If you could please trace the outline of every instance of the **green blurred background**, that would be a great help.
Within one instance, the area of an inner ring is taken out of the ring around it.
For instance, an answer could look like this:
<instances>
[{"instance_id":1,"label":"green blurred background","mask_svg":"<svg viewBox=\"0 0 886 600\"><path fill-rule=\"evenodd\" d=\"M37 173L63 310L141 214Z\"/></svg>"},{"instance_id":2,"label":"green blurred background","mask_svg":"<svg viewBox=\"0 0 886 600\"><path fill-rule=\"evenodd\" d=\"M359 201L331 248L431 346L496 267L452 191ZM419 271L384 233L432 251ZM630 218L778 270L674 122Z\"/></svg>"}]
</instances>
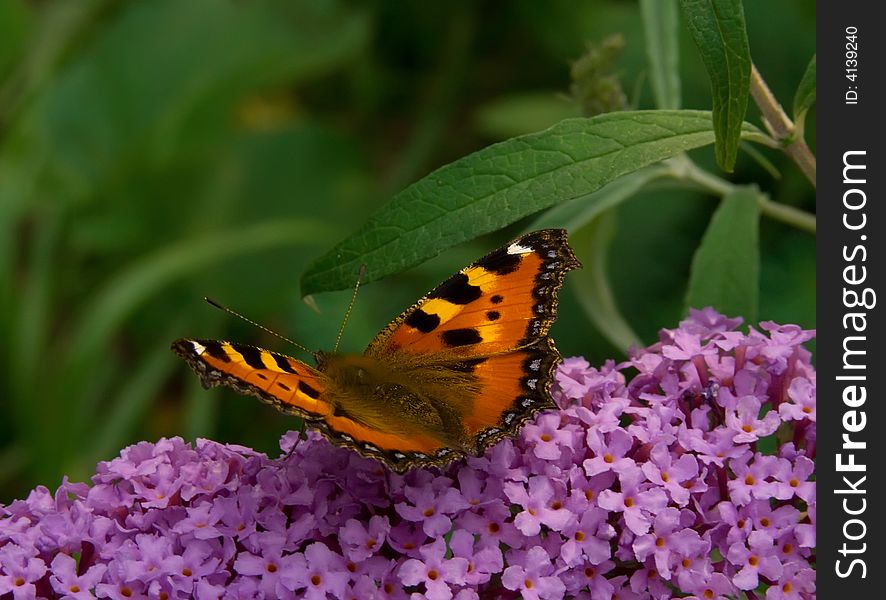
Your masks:
<instances>
[{"instance_id":1,"label":"green blurred background","mask_svg":"<svg viewBox=\"0 0 886 600\"><path fill-rule=\"evenodd\" d=\"M571 65L591 43L620 32L627 44L617 71L632 107L652 108L640 11L635 1L487 1L435 3L262 0L45 1L1 0L0 7L0 357L3 367L0 388L0 503L22 496L33 484L57 485L63 473L82 481L99 460L113 458L123 445L164 436L207 437L276 453L278 438L293 423L270 408L226 390L203 391L189 369L169 352L170 341L183 335L227 338L296 353L275 339L204 304L207 295L312 348L331 348L351 292L318 295L319 316L302 302L297 282L306 265L357 228L377 206L428 171L497 141L548 126L579 111L569 97ZM620 309L645 341L680 320L691 258L717 202L679 189L643 194L622 206L608 267ZM746 1L752 57L778 98L789 108L795 88L815 48L814 3ZM814 237L763 218L760 318L814 326ZM363 287L341 347L359 352L382 326L440 280L520 231L523 225L454 249L405 274ZM777 152L765 152L781 173L777 179L743 153L731 179L757 182L773 199L814 212L814 191L794 166ZM554 335L564 355L583 354L593 363L623 356L595 331L568 287ZM681 24L681 73L684 108L710 108L709 85L695 48ZM710 146L692 154L698 162L714 170ZM807 135L814 144L814 117L807 120ZM760 123L755 107L747 119Z\"/></svg>"}]
</instances>

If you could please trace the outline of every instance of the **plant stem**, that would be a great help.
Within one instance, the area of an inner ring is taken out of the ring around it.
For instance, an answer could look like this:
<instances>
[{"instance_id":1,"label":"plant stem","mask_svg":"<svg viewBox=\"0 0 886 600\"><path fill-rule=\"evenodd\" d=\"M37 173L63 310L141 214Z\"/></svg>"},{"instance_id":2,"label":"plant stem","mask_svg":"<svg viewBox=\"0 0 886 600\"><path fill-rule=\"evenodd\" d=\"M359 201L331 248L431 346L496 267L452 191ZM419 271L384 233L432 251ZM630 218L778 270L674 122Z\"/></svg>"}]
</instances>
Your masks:
<instances>
[{"instance_id":1,"label":"plant stem","mask_svg":"<svg viewBox=\"0 0 886 600\"><path fill-rule=\"evenodd\" d=\"M700 168L687 158L679 163L673 163L673 176L677 179L690 182L713 194L721 197L735 190L738 186L726 180L716 176ZM757 195L762 213L768 217L782 222L812 234L816 234L816 219L815 215L794 207L772 201L766 194L758 191Z\"/></svg>"},{"instance_id":2,"label":"plant stem","mask_svg":"<svg viewBox=\"0 0 886 600\"><path fill-rule=\"evenodd\" d=\"M789 118L761 76L755 65L752 65L750 84L750 93L763 115L765 125L770 134L783 146L786 153L798 166L814 186L816 185L816 159L802 137L796 135L796 130L794 124Z\"/></svg>"}]
</instances>

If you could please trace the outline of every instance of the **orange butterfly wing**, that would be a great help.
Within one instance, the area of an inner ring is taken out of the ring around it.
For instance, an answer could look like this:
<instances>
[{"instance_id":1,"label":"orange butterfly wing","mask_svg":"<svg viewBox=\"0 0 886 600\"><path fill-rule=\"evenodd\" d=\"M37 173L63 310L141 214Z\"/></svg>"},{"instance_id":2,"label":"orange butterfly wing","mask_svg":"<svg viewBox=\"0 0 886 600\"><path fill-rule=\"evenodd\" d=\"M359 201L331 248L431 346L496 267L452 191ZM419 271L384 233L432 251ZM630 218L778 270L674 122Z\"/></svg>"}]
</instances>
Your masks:
<instances>
[{"instance_id":1,"label":"orange butterfly wing","mask_svg":"<svg viewBox=\"0 0 886 600\"><path fill-rule=\"evenodd\" d=\"M428 454L441 451L439 441L428 436L416 436L404 437L369 428L348 418L337 415L334 406L324 399L335 383L320 371L297 359L249 345L223 341L183 338L174 342L171 348L195 370L206 388L222 385L230 387L242 394L253 395L284 413L299 416L305 419L307 425L318 430L333 442L358 450L365 454L382 459L393 449L414 455Z\"/></svg>"},{"instance_id":2,"label":"orange butterfly wing","mask_svg":"<svg viewBox=\"0 0 886 600\"><path fill-rule=\"evenodd\" d=\"M568 244L566 230L539 230L517 239L473 263L433 290L402 314L375 338L366 351L366 355L381 358L402 352L429 356L439 355L454 369L464 369L468 364L479 389L462 414L466 433L474 439L477 453L496 441L515 434L522 423L541 410L556 408L548 390L560 356L548 332L556 317L558 301L557 295L567 271L581 266Z\"/></svg>"},{"instance_id":3,"label":"orange butterfly wing","mask_svg":"<svg viewBox=\"0 0 886 600\"><path fill-rule=\"evenodd\" d=\"M256 396L286 413L313 420L322 418L332 413L332 407L322 399L329 383L325 375L303 362L287 356L244 344L223 341L183 338L172 343L172 350L185 360L197 373L204 387L226 385L242 393Z\"/></svg>"},{"instance_id":4,"label":"orange butterfly wing","mask_svg":"<svg viewBox=\"0 0 886 600\"><path fill-rule=\"evenodd\" d=\"M465 355L485 355L507 351L534 343L546 335L556 316L557 295L567 271L581 266L567 242L565 230L540 230L526 235L476 261L437 287L402 314L375 338L365 352L369 355L384 356L393 351L402 350L413 353L433 353L441 350L463 348Z\"/></svg>"}]
</instances>

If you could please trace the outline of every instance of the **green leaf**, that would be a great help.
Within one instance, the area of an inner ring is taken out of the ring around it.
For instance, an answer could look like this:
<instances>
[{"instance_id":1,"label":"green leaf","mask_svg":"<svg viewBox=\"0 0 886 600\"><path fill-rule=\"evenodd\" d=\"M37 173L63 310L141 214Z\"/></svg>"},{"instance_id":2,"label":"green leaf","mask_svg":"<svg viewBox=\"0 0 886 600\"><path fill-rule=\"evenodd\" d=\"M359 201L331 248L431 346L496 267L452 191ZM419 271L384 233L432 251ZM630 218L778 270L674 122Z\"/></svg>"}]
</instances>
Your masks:
<instances>
[{"instance_id":1,"label":"green leaf","mask_svg":"<svg viewBox=\"0 0 886 600\"><path fill-rule=\"evenodd\" d=\"M641 339L630 326L618 308L607 273L609 250L616 228L615 210L610 209L600 214L587 225L570 236L570 242L583 264L583 268L572 275L570 286L588 316L600 332L615 346L625 351L633 345L642 346Z\"/></svg>"},{"instance_id":2,"label":"green leaf","mask_svg":"<svg viewBox=\"0 0 886 600\"><path fill-rule=\"evenodd\" d=\"M314 262L303 276L301 282L303 295L349 288L361 265L367 265L366 281L373 281L418 264L455 245L501 228L522 218L565 201L590 194L619 177L684 151L712 143L714 137L710 112L702 111L636 111L604 114L590 119L568 119L545 131L516 138L488 147L441 168L405 189L374 214L362 228ZM750 138L765 139L755 127L747 124L743 132Z\"/></svg>"},{"instance_id":3,"label":"green leaf","mask_svg":"<svg viewBox=\"0 0 886 600\"><path fill-rule=\"evenodd\" d=\"M804 129L805 119L807 112L816 102L816 55L813 55L799 84L795 94L793 105L793 113L797 135L801 137Z\"/></svg>"},{"instance_id":4,"label":"green leaf","mask_svg":"<svg viewBox=\"0 0 886 600\"><path fill-rule=\"evenodd\" d=\"M679 66L679 53L678 6L676 0L641 0L640 5L645 34L647 57L650 69L650 80L657 107L663 109L676 109L680 107L681 97Z\"/></svg>"},{"instance_id":5,"label":"green leaf","mask_svg":"<svg viewBox=\"0 0 886 600\"><path fill-rule=\"evenodd\" d=\"M752 66L741 0L680 0L689 29L698 48L711 81L713 115L716 135L716 157L718 165L727 172L732 172L736 160L739 140L748 102L750 75Z\"/></svg>"},{"instance_id":6,"label":"green leaf","mask_svg":"<svg viewBox=\"0 0 886 600\"><path fill-rule=\"evenodd\" d=\"M686 300L686 308L701 308L712 306L723 314L730 316L741 315L749 324L757 321L760 269L759 240L759 193L755 188L743 187L725 196L712 218L692 261L689 285Z\"/></svg>"}]
</instances>

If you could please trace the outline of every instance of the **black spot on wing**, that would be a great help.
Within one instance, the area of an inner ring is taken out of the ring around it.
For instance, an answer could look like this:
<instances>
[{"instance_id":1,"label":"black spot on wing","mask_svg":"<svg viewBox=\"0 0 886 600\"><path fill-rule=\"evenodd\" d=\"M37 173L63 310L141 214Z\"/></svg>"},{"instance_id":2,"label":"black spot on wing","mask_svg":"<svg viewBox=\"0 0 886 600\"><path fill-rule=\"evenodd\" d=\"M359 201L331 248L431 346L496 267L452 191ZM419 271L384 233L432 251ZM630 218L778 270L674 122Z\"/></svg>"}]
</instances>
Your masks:
<instances>
[{"instance_id":1,"label":"black spot on wing","mask_svg":"<svg viewBox=\"0 0 886 600\"><path fill-rule=\"evenodd\" d=\"M487 319L491 321L494 321L499 319L501 315L498 311L488 311L486 314Z\"/></svg>"},{"instance_id":2,"label":"black spot on wing","mask_svg":"<svg viewBox=\"0 0 886 600\"><path fill-rule=\"evenodd\" d=\"M267 368L261 359L261 351L259 349L245 344L233 343L231 345L233 349L243 356L244 361L251 367L257 369Z\"/></svg>"},{"instance_id":3,"label":"black spot on wing","mask_svg":"<svg viewBox=\"0 0 886 600\"><path fill-rule=\"evenodd\" d=\"M458 305L466 305L480 298L482 294L481 288L470 284L467 276L463 273L458 273L439 286L429 294L428 298L437 298L445 300Z\"/></svg>"},{"instance_id":4,"label":"black spot on wing","mask_svg":"<svg viewBox=\"0 0 886 600\"><path fill-rule=\"evenodd\" d=\"M306 395L311 398L317 400L320 396L320 392L315 389L303 381L299 381L298 390Z\"/></svg>"},{"instance_id":5,"label":"black spot on wing","mask_svg":"<svg viewBox=\"0 0 886 600\"><path fill-rule=\"evenodd\" d=\"M505 275L514 272L518 267L522 259L521 255L508 253L506 246L493 252L478 261L476 264L486 270L499 275Z\"/></svg>"},{"instance_id":6,"label":"black spot on wing","mask_svg":"<svg viewBox=\"0 0 886 600\"><path fill-rule=\"evenodd\" d=\"M426 313L422 309L418 308L411 313L405 320L406 324L423 333L429 333L438 327L441 321L439 315Z\"/></svg>"},{"instance_id":7,"label":"black spot on wing","mask_svg":"<svg viewBox=\"0 0 886 600\"><path fill-rule=\"evenodd\" d=\"M453 347L469 345L478 343L482 341L482 337L476 329L472 328L460 328L446 331L441 334L442 341L449 347Z\"/></svg>"},{"instance_id":8,"label":"black spot on wing","mask_svg":"<svg viewBox=\"0 0 886 600\"><path fill-rule=\"evenodd\" d=\"M282 371L293 374L298 374L297 371L292 368L288 360L284 357L278 354L270 353L276 364Z\"/></svg>"},{"instance_id":9,"label":"black spot on wing","mask_svg":"<svg viewBox=\"0 0 886 600\"><path fill-rule=\"evenodd\" d=\"M293 389L281 382L278 382L277 385L283 389L287 391L291 391Z\"/></svg>"},{"instance_id":10,"label":"black spot on wing","mask_svg":"<svg viewBox=\"0 0 886 600\"><path fill-rule=\"evenodd\" d=\"M199 343L204 346L205 352L214 358L222 362L230 362L230 358L223 348L221 343L214 341L200 341Z\"/></svg>"},{"instance_id":11,"label":"black spot on wing","mask_svg":"<svg viewBox=\"0 0 886 600\"><path fill-rule=\"evenodd\" d=\"M496 294L490 298L490 301L494 304L498 304L502 302L504 298L500 295Z\"/></svg>"}]
</instances>

